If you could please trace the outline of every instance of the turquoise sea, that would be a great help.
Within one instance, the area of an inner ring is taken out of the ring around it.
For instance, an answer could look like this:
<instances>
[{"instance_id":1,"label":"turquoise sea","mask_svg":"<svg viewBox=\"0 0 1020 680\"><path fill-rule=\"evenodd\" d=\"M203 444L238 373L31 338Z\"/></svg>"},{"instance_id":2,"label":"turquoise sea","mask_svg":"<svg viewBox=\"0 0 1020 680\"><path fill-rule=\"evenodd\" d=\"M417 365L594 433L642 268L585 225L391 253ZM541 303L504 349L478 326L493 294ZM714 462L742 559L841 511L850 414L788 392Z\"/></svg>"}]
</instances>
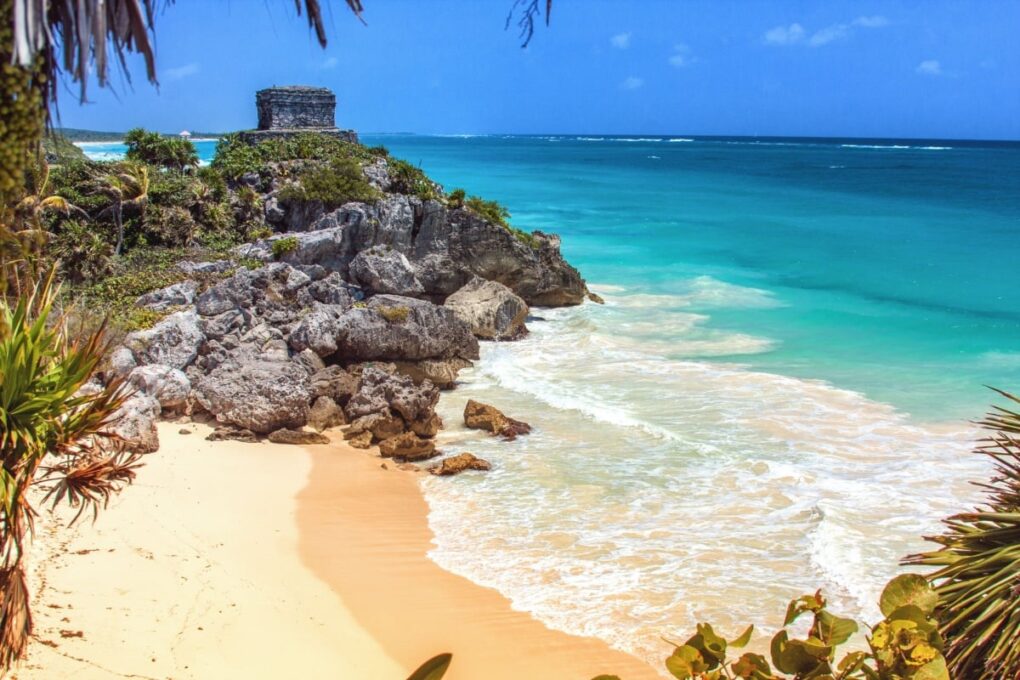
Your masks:
<instances>
[{"instance_id":1,"label":"turquoise sea","mask_svg":"<svg viewBox=\"0 0 1020 680\"><path fill-rule=\"evenodd\" d=\"M495 463L491 474L423 481L437 543L431 555L442 566L505 593L515 606L569 632L601 636L623 649L658 659L662 635L678 637L702 619L717 622L730 634L752 620L768 630L780 623L786 600L821 586L845 613L874 618L877 594L904 554L925 547L920 535L937 531L939 518L976 502L976 492L966 481L986 474L986 464L967 453L976 432L971 424L994 398L983 384L1020 391L1020 144L947 141L646 137L365 135L364 140L420 165L437 181L507 204L516 227L560 233L565 254L607 303L562 310L534 310L527 340L483 346L483 359L440 404L450 428L441 435L446 451L471 450ZM457 426L465 399L485 400L536 426L536 433L511 444L484 439ZM89 153L117 155L123 147L96 145ZM204 159L210 157L215 143L199 142Z\"/></svg>"}]
</instances>

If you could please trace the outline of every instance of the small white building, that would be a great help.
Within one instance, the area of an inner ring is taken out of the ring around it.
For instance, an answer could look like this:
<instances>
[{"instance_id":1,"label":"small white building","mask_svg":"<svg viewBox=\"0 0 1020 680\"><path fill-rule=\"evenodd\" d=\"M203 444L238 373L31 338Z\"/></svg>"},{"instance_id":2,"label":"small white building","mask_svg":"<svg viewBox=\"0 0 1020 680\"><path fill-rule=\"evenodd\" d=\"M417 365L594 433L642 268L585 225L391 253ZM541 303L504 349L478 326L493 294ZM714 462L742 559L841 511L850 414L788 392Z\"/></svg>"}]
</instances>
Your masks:
<instances>
[{"instance_id":1,"label":"small white building","mask_svg":"<svg viewBox=\"0 0 1020 680\"><path fill-rule=\"evenodd\" d=\"M179 133L179 137L183 139L188 139L192 136L190 132L186 130L184 130Z\"/></svg>"}]
</instances>

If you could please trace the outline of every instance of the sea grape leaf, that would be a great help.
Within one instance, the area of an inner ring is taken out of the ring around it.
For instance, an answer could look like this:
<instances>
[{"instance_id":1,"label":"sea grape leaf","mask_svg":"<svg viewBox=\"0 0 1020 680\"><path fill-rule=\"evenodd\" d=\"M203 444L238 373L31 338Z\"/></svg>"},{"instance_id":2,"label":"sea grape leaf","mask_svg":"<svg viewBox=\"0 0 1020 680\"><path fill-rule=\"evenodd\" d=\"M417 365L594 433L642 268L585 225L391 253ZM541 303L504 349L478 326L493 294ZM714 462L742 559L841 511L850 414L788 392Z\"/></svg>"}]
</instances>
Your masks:
<instances>
[{"instance_id":1,"label":"sea grape leaf","mask_svg":"<svg viewBox=\"0 0 1020 680\"><path fill-rule=\"evenodd\" d=\"M701 652L697 649L689 645L683 645L676 648L671 656L666 659L665 664L667 669L672 675L680 680L689 680L697 673L701 673L708 669Z\"/></svg>"},{"instance_id":2,"label":"sea grape leaf","mask_svg":"<svg viewBox=\"0 0 1020 680\"><path fill-rule=\"evenodd\" d=\"M452 660L452 654L446 653L435 656L427 661L409 676L407 680L440 680L445 675Z\"/></svg>"},{"instance_id":3,"label":"sea grape leaf","mask_svg":"<svg viewBox=\"0 0 1020 680\"><path fill-rule=\"evenodd\" d=\"M771 676L771 669L765 658L759 654L749 653L744 653L737 661L732 664L732 671L737 675L748 680L759 678L767 678Z\"/></svg>"},{"instance_id":4,"label":"sea grape leaf","mask_svg":"<svg viewBox=\"0 0 1020 680\"><path fill-rule=\"evenodd\" d=\"M816 612L820 610L825 606L825 602L819 591L812 595L805 595L790 602L788 606L783 626L791 625L800 615L806 612Z\"/></svg>"},{"instance_id":5,"label":"sea grape leaf","mask_svg":"<svg viewBox=\"0 0 1020 680\"><path fill-rule=\"evenodd\" d=\"M858 631L858 624L851 619L836 616L822 609L816 616L816 624L819 637L827 644L834 647L844 644L850 637Z\"/></svg>"},{"instance_id":6,"label":"sea grape leaf","mask_svg":"<svg viewBox=\"0 0 1020 680\"><path fill-rule=\"evenodd\" d=\"M950 680L950 676L948 670L945 660L941 655L937 657L917 670L913 676L913 680Z\"/></svg>"},{"instance_id":7,"label":"sea grape leaf","mask_svg":"<svg viewBox=\"0 0 1020 680\"><path fill-rule=\"evenodd\" d=\"M748 644L752 635L754 627L753 624L748 626L742 634L728 643L730 647L739 648L743 648Z\"/></svg>"},{"instance_id":8,"label":"sea grape leaf","mask_svg":"<svg viewBox=\"0 0 1020 680\"><path fill-rule=\"evenodd\" d=\"M930 616L934 611L938 603L938 596L924 577L918 574L904 574L896 577L887 584L880 597L880 608L884 616L888 617L898 608L908 605L913 605L919 608L925 615Z\"/></svg>"}]
</instances>

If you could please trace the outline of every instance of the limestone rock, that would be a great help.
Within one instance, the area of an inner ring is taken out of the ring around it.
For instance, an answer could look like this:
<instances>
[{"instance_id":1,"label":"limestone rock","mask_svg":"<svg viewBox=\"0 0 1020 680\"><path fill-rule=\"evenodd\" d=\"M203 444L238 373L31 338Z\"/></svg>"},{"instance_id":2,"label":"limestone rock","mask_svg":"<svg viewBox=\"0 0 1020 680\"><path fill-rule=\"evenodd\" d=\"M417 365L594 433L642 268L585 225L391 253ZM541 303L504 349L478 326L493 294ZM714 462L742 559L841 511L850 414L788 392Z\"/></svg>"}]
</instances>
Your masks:
<instances>
[{"instance_id":1,"label":"limestone rock","mask_svg":"<svg viewBox=\"0 0 1020 680\"><path fill-rule=\"evenodd\" d=\"M313 403L309 412L308 425L312 427L317 431L321 432L325 430L343 425L347 422L343 411L330 396L319 396Z\"/></svg>"},{"instance_id":2,"label":"limestone rock","mask_svg":"<svg viewBox=\"0 0 1020 680\"><path fill-rule=\"evenodd\" d=\"M446 359L457 358L470 360L478 358L478 344L467 325L461 321L449 310L426 301L396 295L376 295L370 299L366 308L352 308L338 319L337 346L347 360L393 360L416 361L427 359Z\"/></svg>"},{"instance_id":3,"label":"limestone rock","mask_svg":"<svg viewBox=\"0 0 1020 680\"><path fill-rule=\"evenodd\" d=\"M329 438L316 432L311 432L300 430L282 428L269 433L267 438L271 442L281 444L304 445L321 445L330 443Z\"/></svg>"},{"instance_id":4,"label":"limestone rock","mask_svg":"<svg viewBox=\"0 0 1020 680\"><path fill-rule=\"evenodd\" d=\"M121 346L113 350L110 355L108 361L108 370L113 376L120 377L126 377L137 365L134 355L128 348Z\"/></svg>"},{"instance_id":5,"label":"limestone rock","mask_svg":"<svg viewBox=\"0 0 1020 680\"><path fill-rule=\"evenodd\" d=\"M456 475L467 470L472 470L487 471L491 469L491 465L488 461L478 458L471 453L466 452L444 459L437 464L427 468L432 475L442 476Z\"/></svg>"},{"instance_id":6,"label":"limestone rock","mask_svg":"<svg viewBox=\"0 0 1020 680\"><path fill-rule=\"evenodd\" d=\"M234 263L228 260L219 260L215 261L202 262L182 261L176 264L177 268L187 275L203 275L223 273L228 271L236 266Z\"/></svg>"},{"instance_id":7,"label":"limestone rock","mask_svg":"<svg viewBox=\"0 0 1020 680\"><path fill-rule=\"evenodd\" d=\"M207 441L228 441L226 440L239 441L245 443L258 443L258 436L250 430L246 429L240 429L229 426L222 426L214 429L214 431L205 437Z\"/></svg>"},{"instance_id":8,"label":"limestone rock","mask_svg":"<svg viewBox=\"0 0 1020 680\"><path fill-rule=\"evenodd\" d=\"M359 380L339 366L331 365L312 375L311 382L313 393L316 397L329 397L337 404L343 406L347 404L352 396L357 393Z\"/></svg>"},{"instance_id":9,"label":"limestone rock","mask_svg":"<svg viewBox=\"0 0 1020 680\"><path fill-rule=\"evenodd\" d=\"M424 294L424 289L416 277L414 269L404 254L395 250L382 246L375 246L357 254L350 263L349 268L351 279L365 289L373 293L392 294L414 297Z\"/></svg>"},{"instance_id":10,"label":"limestone rock","mask_svg":"<svg viewBox=\"0 0 1020 680\"><path fill-rule=\"evenodd\" d=\"M191 390L191 383L187 376L180 370L165 365L152 364L133 368L126 381L133 386L140 392L156 399L163 411L179 410L185 406Z\"/></svg>"},{"instance_id":11,"label":"limestone rock","mask_svg":"<svg viewBox=\"0 0 1020 680\"><path fill-rule=\"evenodd\" d=\"M434 412L430 417L413 421L409 425L411 430L416 434L422 437L430 438L436 436L443 426L442 418Z\"/></svg>"},{"instance_id":12,"label":"limestone rock","mask_svg":"<svg viewBox=\"0 0 1020 680\"><path fill-rule=\"evenodd\" d=\"M396 371L409 377L417 383L428 380L441 390L449 390L454 388L460 370L471 366L473 362L458 358L450 359L428 359L415 362L401 361L393 362Z\"/></svg>"},{"instance_id":13,"label":"limestone rock","mask_svg":"<svg viewBox=\"0 0 1020 680\"><path fill-rule=\"evenodd\" d=\"M382 441L402 434L405 430L405 422L387 410L380 413L374 413L363 416L353 421L345 436L354 436L364 432L370 432L373 441Z\"/></svg>"},{"instance_id":14,"label":"limestone rock","mask_svg":"<svg viewBox=\"0 0 1020 680\"><path fill-rule=\"evenodd\" d=\"M509 417L494 407L472 400L468 400L464 412L465 425L469 428L484 430L512 441L519 435L531 433L531 427L526 423Z\"/></svg>"},{"instance_id":15,"label":"limestone rock","mask_svg":"<svg viewBox=\"0 0 1020 680\"><path fill-rule=\"evenodd\" d=\"M367 449L371 447L373 438L372 433L368 431L364 431L350 436L350 437L345 436L347 443L354 448L361 449Z\"/></svg>"},{"instance_id":16,"label":"limestone rock","mask_svg":"<svg viewBox=\"0 0 1020 680\"><path fill-rule=\"evenodd\" d=\"M161 411L159 403L154 397L141 393L135 393L122 404L112 417L108 431L121 439L128 450L140 453L151 453L159 449L158 431L156 425L156 421Z\"/></svg>"},{"instance_id":17,"label":"limestone rock","mask_svg":"<svg viewBox=\"0 0 1020 680\"><path fill-rule=\"evenodd\" d=\"M476 337L491 340L511 340L520 338L527 334L525 323L529 310L526 303L503 284L475 277L447 299L443 305L469 326Z\"/></svg>"},{"instance_id":18,"label":"limestone rock","mask_svg":"<svg viewBox=\"0 0 1020 680\"><path fill-rule=\"evenodd\" d=\"M156 311L162 311L174 306L181 306L193 304L198 288L198 283L192 280L186 280L146 294L139 297L134 306L147 308Z\"/></svg>"},{"instance_id":19,"label":"limestone rock","mask_svg":"<svg viewBox=\"0 0 1020 680\"><path fill-rule=\"evenodd\" d=\"M434 409L439 397L439 390L427 380L417 386L408 376L387 373L377 368L367 367L362 372L358 391L347 404L346 413L349 418L353 419L372 414L389 413L399 414L403 422L424 432L438 425L432 419L435 414ZM386 438L378 435L379 439Z\"/></svg>"},{"instance_id":20,"label":"limestone rock","mask_svg":"<svg viewBox=\"0 0 1020 680\"><path fill-rule=\"evenodd\" d=\"M421 438L412 432L407 432L382 441L379 446L380 454L384 457L400 458L407 461L425 460L437 455L434 442L428 439Z\"/></svg>"},{"instance_id":21,"label":"limestone rock","mask_svg":"<svg viewBox=\"0 0 1020 680\"><path fill-rule=\"evenodd\" d=\"M307 422L312 394L311 384L307 373L292 362L255 361L238 367L223 366L198 379L194 387L197 398L202 407L214 415L218 421L265 434L281 428L291 428L303 426Z\"/></svg>"},{"instance_id":22,"label":"limestone rock","mask_svg":"<svg viewBox=\"0 0 1020 680\"><path fill-rule=\"evenodd\" d=\"M601 305L605 305L605 300L599 295L593 292L589 291L587 294L588 299L592 302Z\"/></svg>"},{"instance_id":23,"label":"limestone rock","mask_svg":"<svg viewBox=\"0 0 1020 680\"><path fill-rule=\"evenodd\" d=\"M182 370L194 361L205 338L199 327L197 314L191 310L177 312L166 317L150 329L130 333L125 339L124 345L131 350L138 364L144 365L153 364L161 364Z\"/></svg>"}]
</instances>

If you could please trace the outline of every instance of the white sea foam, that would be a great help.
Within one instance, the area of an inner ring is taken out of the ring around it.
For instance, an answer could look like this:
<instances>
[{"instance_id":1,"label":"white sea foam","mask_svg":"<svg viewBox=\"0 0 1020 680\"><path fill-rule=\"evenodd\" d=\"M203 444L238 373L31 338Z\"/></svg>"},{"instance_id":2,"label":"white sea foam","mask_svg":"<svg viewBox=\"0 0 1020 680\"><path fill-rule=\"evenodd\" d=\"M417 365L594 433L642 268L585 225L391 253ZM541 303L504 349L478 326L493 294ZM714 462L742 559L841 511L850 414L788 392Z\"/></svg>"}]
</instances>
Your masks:
<instances>
[{"instance_id":1,"label":"white sea foam","mask_svg":"<svg viewBox=\"0 0 1020 680\"><path fill-rule=\"evenodd\" d=\"M463 375L464 385L441 400L440 409L452 427L443 434L443 445L469 449L493 462L493 473L423 481L437 543L430 556L445 568L502 591L519 608L562 630L598 637L657 662L663 650L659 635L682 635L703 619L735 634L746 621L764 622L765 632L778 626L788 598L823 587L841 613L873 619L879 587L897 571L899 557L923 546L919 535L938 531L938 518L970 505L976 492L965 481L984 476L986 463L966 453L974 433L968 425L921 426L889 406L819 381L801 380L729 365L670 359L657 344L643 343L649 313L671 332L676 345L712 337L719 343L738 336L709 328L710 318L685 311L624 306L629 292L601 286L608 305L542 311L546 322L531 322L532 335L516 343L485 344L481 362ZM468 397L490 402L534 425L535 433L508 445L458 428L459 414Z\"/></svg>"},{"instance_id":2,"label":"white sea foam","mask_svg":"<svg viewBox=\"0 0 1020 680\"><path fill-rule=\"evenodd\" d=\"M696 140L689 138L670 138L667 142L676 143L680 143L693 142Z\"/></svg>"}]
</instances>

